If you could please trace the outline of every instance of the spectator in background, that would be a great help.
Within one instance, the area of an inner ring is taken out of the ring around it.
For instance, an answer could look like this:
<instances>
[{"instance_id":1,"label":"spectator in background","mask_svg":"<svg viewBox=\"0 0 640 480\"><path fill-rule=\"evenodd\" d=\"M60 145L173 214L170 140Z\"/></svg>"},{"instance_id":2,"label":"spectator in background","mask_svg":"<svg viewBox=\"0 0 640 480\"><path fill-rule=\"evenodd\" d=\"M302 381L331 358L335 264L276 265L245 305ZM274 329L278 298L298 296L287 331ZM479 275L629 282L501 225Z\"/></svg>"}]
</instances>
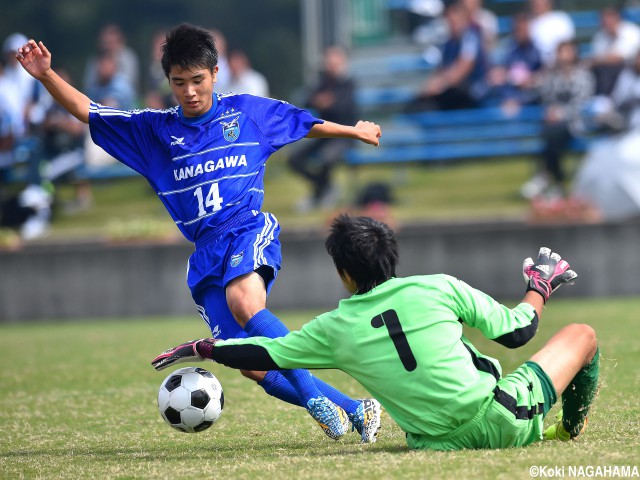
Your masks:
<instances>
[{"instance_id":1,"label":"spectator in background","mask_svg":"<svg viewBox=\"0 0 640 480\"><path fill-rule=\"evenodd\" d=\"M386 224L392 228L397 228L397 222L392 210L392 205L395 201L391 185L384 182L374 182L368 184L360 191L355 200L355 205L349 215L369 217L373 219Z\"/></svg>"},{"instance_id":2,"label":"spectator in background","mask_svg":"<svg viewBox=\"0 0 640 480\"><path fill-rule=\"evenodd\" d=\"M216 91L223 94L232 91L230 88L231 78L231 72L228 59L228 48L225 35L219 29L213 29L211 30L218 52L218 70L216 80Z\"/></svg>"},{"instance_id":3,"label":"spectator in background","mask_svg":"<svg viewBox=\"0 0 640 480\"><path fill-rule=\"evenodd\" d=\"M2 47L2 60L3 64L2 83L1 87L4 92L6 108L10 116L13 133L14 153L16 153L16 148L20 147L20 161L31 162L32 158L36 155L37 147L34 142L29 141L29 133L28 112L33 99L37 84L24 76L24 72L15 57L14 48L27 39L23 34L13 33L6 38ZM15 157L13 161L19 160Z\"/></svg>"},{"instance_id":4,"label":"spectator in background","mask_svg":"<svg viewBox=\"0 0 640 480\"><path fill-rule=\"evenodd\" d=\"M586 111L587 119L595 130L614 134L627 132L633 130L640 132L640 50L634 57L630 65L624 68L619 75L609 96L597 96Z\"/></svg>"},{"instance_id":5,"label":"spectator in background","mask_svg":"<svg viewBox=\"0 0 640 480\"><path fill-rule=\"evenodd\" d=\"M253 69L245 52L241 50L231 50L228 57L229 67L231 75L229 87L230 91L236 93L245 93L265 97L269 97L269 89L267 80L262 74Z\"/></svg>"},{"instance_id":6,"label":"spectator in background","mask_svg":"<svg viewBox=\"0 0 640 480\"><path fill-rule=\"evenodd\" d=\"M47 233L51 214L52 196L38 185L29 185L18 193L6 191L6 183L9 169L16 161L15 155L16 141L24 135L24 114L16 116L15 103L21 98L13 78L6 76L4 68L5 63L4 59L0 59L0 228L11 228L19 231L22 238L28 240L34 239Z\"/></svg>"},{"instance_id":7,"label":"spectator in background","mask_svg":"<svg viewBox=\"0 0 640 480\"><path fill-rule=\"evenodd\" d=\"M86 67L84 81L85 89L93 88L96 82L98 75L98 63L101 56L106 53L111 54L115 59L118 73L126 80L133 90L135 96L139 87L139 63L137 55L131 48L126 45L126 40L121 28L114 24L108 24L103 27L100 32L98 42L98 55L89 60Z\"/></svg>"},{"instance_id":8,"label":"spectator in background","mask_svg":"<svg viewBox=\"0 0 640 480\"><path fill-rule=\"evenodd\" d=\"M104 50L99 53L94 65L95 75L93 83L87 87L86 91L88 96L98 104L123 110L128 110L134 108L135 100L135 92L127 77L118 67L117 57L112 50ZM85 163L89 168L100 167L116 163L115 159L104 150L93 142L89 133L85 133L84 149ZM87 180L77 183L76 202L67 208L67 213L76 213L87 209L93 202L90 184Z\"/></svg>"},{"instance_id":9,"label":"spectator in background","mask_svg":"<svg viewBox=\"0 0 640 480\"><path fill-rule=\"evenodd\" d=\"M18 93L15 86L9 80L4 73L4 58L0 58L0 187L6 182L7 168L11 166L14 162L14 158L13 149L16 137L19 133L15 124L16 120L14 104L15 98ZM3 201L3 189L0 188L0 201Z\"/></svg>"},{"instance_id":10,"label":"spectator in background","mask_svg":"<svg viewBox=\"0 0 640 480\"><path fill-rule=\"evenodd\" d=\"M135 98L135 92L127 77L119 70L116 56L110 50L104 50L98 56L95 66L95 78L93 82L87 89L87 94L98 103L124 110L128 110L134 108Z\"/></svg>"},{"instance_id":11,"label":"spectator in background","mask_svg":"<svg viewBox=\"0 0 640 480\"><path fill-rule=\"evenodd\" d=\"M308 95L305 106L314 110L317 116L327 121L344 124L352 124L357 120L355 94L355 84L349 73L348 55L341 47L331 46L325 50L323 60L324 67L318 82ZM337 191L332 184L331 173L351 144L350 139L340 138L322 138L320 139L309 139L302 143L301 147L293 152L289 159L290 168L311 182L313 189L311 197L303 201L299 206L299 211L307 211L315 208L330 207L337 201Z\"/></svg>"},{"instance_id":12,"label":"spectator in background","mask_svg":"<svg viewBox=\"0 0 640 480\"><path fill-rule=\"evenodd\" d=\"M541 83L541 98L544 109L544 115L542 135L544 146L541 157L543 169L521 188L521 193L526 198L532 199L543 194L550 199L560 199L565 197L566 187L565 183L566 175L563 165L563 159L572 139L585 131L582 112L594 93L594 78L588 69L580 65L577 45L570 40L559 44L557 48L555 66L545 73Z\"/></svg>"},{"instance_id":13,"label":"spectator in background","mask_svg":"<svg viewBox=\"0 0 640 480\"><path fill-rule=\"evenodd\" d=\"M573 200L591 215L589 219L622 220L640 216L640 158L637 154L640 150L640 53L636 53L632 64L623 70L618 77L607 105L600 111L598 120L608 128L610 134L590 143L584 159L581 163L573 184Z\"/></svg>"},{"instance_id":14,"label":"spectator in background","mask_svg":"<svg viewBox=\"0 0 640 480\"><path fill-rule=\"evenodd\" d=\"M635 55L631 64L620 73L610 96L614 105L612 111L618 113L623 116L623 121L617 123L627 129L640 129L640 50Z\"/></svg>"},{"instance_id":15,"label":"spectator in background","mask_svg":"<svg viewBox=\"0 0 640 480\"><path fill-rule=\"evenodd\" d=\"M12 107L16 116L16 121L25 128L26 133L27 122L26 118L29 105L33 98L36 82L31 78L25 75L24 69L22 69L15 57L15 47L27 41L26 36L20 33L13 33L4 40L2 49L2 53L4 64L4 74L5 81L12 85L11 89L17 89L17 93L12 93Z\"/></svg>"},{"instance_id":16,"label":"spectator in background","mask_svg":"<svg viewBox=\"0 0 640 480\"><path fill-rule=\"evenodd\" d=\"M441 62L438 68L427 80L419 96L407 106L406 111L411 112L430 110L449 110L471 108L476 107L487 92L485 77L487 70L487 60L479 29L472 23L469 11L460 1L453 1L445 6L445 17L449 30L449 37L443 46Z\"/></svg>"},{"instance_id":17,"label":"spectator in background","mask_svg":"<svg viewBox=\"0 0 640 480\"><path fill-rule=\"evenodd\" d=\"M146 83L147 86L145 94L145 105L150 108L159 109L165 109L177 103L175 100L168 81L161 67L160 61L162 54L162 46L165 41L165 37L166 33L163 31L159 31L152 37L149 63L148 76Z\"/></svg>"},{"instance_id":18,"label":"spectator in background","mask_svg":"<svg viewBox=\"0 0 640 480\"><path fill-rule=\"evenodd\" d=\"M618 76L626 64L630 63L640 48L640 27L622 19L620 10L609 5L601 11L601 27L594 35L592 41L592 51L589 62L595 77L597 95L610 95Z\"/></svg>"},{"instance_id":19,"label":"spectator in background","mask_svg":"<svg viewBox=\"0 0 640 480\"><path fill-rule=\"evenodd\" d=\"M2 61L4 65L0 80L1 100L5 126L2 128L5 132L0 143L0 183L5 182L8 171L16 162L27 166L26 186L15 196L15 192L0 192L1 225L18 229L23 239L32 240L47 234L51 217L52 194L43 185L39 169L41 160L40 141L37 135L37 128L33 128L30 122L32 107L37 96L37 85L32 79L25 77L25 73L15 57L15 48L28 39L22 33L13 33L4 40L2 47ZM41 120L35 114L32 119L37 123Z\"/></svg>"},{"instance_id":20,"label":"spectator in background","mask_svg":"<svg viewBox=\"0 0 640 480\"><path fill-rule=\"evenodd\" d=\"M66 213L74 213L88 209L92 203L92 192L88 182L80 181L75 181L73 172L85 163L85 152L84 145L87 134L86 126L70 114L56 102L45 89L43 96L49 97L51 101L44 114L44 120L41 125L42 135L42 156L44 160L43 173L47 181L56 182L63 178L73 182L75 189L75 198L65 208ZM67 71L59 68L58 74L64 80L70 83L71 79Z\"/></svg>"},{"instance_id":21,"label":"spectator in background","mask_svg":"<svg viewBox=\"0 0 640 480\"><path fill-rule=\"evenodd\" d=\"M575 36L575 28L569 15L563 11L553 10L553 0L529 0L532 17L530 24L530 32L533 43L541 52L543 61L546 66L550 66L554 65L557 48L560 43L573 40Z\"/></svg>"},{"instance_id":22,"label":"spectator in background","mask_svg":"<svg viewBox=\"0 0 640 480\"><path fill-rule=\"evenodd\" d=\"M497 64L491 68L488 77L488 83L491 89L491 97L506 108L516 109L525 104L535 103L539 98L536 86L543 67L541 54L532 41L529 29L529 16L525 13L519 13L512 18L512 31L498 55Z\"/></svg>"},{"instance_id":23,"label":"spectator in background","mask_svg":"<svg viewBox=\"0 0 640 480\"><path fill-rule=\"evenodd\" d=\"M483 7L483 0L462 0L462 2L469 12L471 17L472 23L476 25L480 30L483 41L484 47L487 52L491 51L495 46L497 41L499 32L497 16L491 11Z\"/></svg>"}]
</instances>

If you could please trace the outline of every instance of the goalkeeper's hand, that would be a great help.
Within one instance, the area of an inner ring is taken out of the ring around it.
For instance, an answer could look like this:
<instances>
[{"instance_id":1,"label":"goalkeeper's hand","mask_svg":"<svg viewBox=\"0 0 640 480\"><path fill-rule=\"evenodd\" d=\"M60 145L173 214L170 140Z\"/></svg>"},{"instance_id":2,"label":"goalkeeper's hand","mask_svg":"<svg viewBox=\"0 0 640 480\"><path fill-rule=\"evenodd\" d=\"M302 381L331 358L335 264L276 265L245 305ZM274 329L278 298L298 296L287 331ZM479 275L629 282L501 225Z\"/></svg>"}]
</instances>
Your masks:
<instances>
[{"instance_id":1,"label":"goalkeeper's hand","mask_svg":"<svg viewBox=\"0 0 640 480\"><path fill-rule=\"evenodd\" d=\"M557 254L546 247L541 247L536 262L530 257L524 260L523 267L523 276L528 285L526 291L536 291L542 296L545 302L549 299L551 293L564 284L572 284L577 275L574 271L570 269L570 265Z\"/></svg>"},{"instance_id":2,"label":"goalkeeper's hand","mask_svg":"<svg viewBox=\"0 0 640 480\"><path fill-rule=\"evenodd\" d=\"M154 368L159 371L175 364L187 362L197 362L205 360L198 350L202 352L210 351L217 340L212 338L193 340L167 350L153 359L151 363Z\"/></svg>"}]
</instances>

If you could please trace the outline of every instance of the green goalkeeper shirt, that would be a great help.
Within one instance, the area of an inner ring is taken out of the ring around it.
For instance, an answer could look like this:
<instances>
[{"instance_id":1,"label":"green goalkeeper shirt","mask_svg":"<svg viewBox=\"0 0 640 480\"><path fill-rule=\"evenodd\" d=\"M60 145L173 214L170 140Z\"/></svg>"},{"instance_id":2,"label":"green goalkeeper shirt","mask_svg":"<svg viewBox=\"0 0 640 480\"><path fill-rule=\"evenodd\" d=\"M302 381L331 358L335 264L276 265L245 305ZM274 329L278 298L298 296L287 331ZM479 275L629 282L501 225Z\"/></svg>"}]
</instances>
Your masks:
<instances>
[{"instance_id":1,"label":"green goalkeeper shirt","mask_svg":"<svg viewBox=\"0 0 640 480\"><path fill-rule=\"evenodd\" d=\"M487 337L512 348L524 344L535 334L538 318L532 305L524 303L510 309L456 278L442 274L391 279L364 294L357 294L341 301L337 309L319 316L296 331L275 339L259 337L229 340L218 343L214 349L214 360L229 366L256 370L277 368L340 369L358 381L379 401L389 414L405 432L434 436L446 434L473 418L486 398L491 394L502 371L497 360L481 355L463 335L463 323L479 329Z\"/></svg>"}]
</instances>

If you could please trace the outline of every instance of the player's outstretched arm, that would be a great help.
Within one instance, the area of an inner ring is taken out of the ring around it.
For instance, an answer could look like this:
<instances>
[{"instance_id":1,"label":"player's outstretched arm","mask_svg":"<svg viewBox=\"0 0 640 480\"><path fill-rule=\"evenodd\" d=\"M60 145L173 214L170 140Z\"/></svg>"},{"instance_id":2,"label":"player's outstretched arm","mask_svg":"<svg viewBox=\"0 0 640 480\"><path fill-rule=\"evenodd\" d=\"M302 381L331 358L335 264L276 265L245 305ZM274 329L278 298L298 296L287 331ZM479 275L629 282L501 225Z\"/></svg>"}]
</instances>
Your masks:
<instances>
[{"instance_id":1,"label":"player's outstretched arm","mask_svg":"<svg viewBox=\"0 0 640 480\"><path fill-rule=\"evenodd\" d=\"M154 368L159 371L177 363L190 362L197 362L208 359L232 368L238 369L266 371L280 368L272 359L266 349L257 345L240 343L219 348L214 348L218 340L211 338L193 340L169 349L154 358L151 363Z\"/></svg>"},{"instance_id":2,"label":"player's outstretched arm","mask_svg":"<svg viewBox=\"0 0 640 480\"><path fill-rule=\"evenodd\" d=\"M197 345L202 342L208 343L212 345L215 344L216 340L208 338L206 339L193 340L169 349L163 352L152 360L152 365L157 371L162 370L174 364L186 362L196 362L203 361L204 357L198 352Z\"/></svg>"},{"instance_id":3,"label":"player's outstretched arm","mask_svg":"<svg viewBox=\"0 0 640 480\"><path fill-rule=\"evenodd\" d=\"M31 39L17 51L16 58L27 72L42 83L47 90L59 104L75 117L79 120L85 123L89 123L89 115L90 99L58 76L51 67L51 54L42 42L35 43L35 40Z\"/></svg>"},{"instance_id":4,"label":"player's outstretched arm","mask_svg":"<svg viewBox=\"0 0 640 480\"><path fill-rule=\"evenodd\" d=\"M307 138L349 138L361 141L378 147L381 135L381 130L380 126L372 122L366 121L358 121L355 126L348 126L326 121L321 124L315 124L307 134Z\"/></svg>"}]
</instances>

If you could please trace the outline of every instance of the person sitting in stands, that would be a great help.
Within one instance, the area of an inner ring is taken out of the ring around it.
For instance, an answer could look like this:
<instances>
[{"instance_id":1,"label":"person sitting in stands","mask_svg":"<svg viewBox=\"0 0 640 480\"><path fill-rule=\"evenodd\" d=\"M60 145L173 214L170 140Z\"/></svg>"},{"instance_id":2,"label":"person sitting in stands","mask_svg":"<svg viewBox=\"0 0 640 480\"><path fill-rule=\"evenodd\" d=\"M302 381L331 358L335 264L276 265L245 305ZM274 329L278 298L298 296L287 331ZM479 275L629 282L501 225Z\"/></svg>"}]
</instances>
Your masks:
<instances>
[{"instance_id":1,"label":"person sitting in stands","mask_svg":"<svg viewBox=\"0 0 640 480\"><path fill-rule=\"evenodd\" d=\"M406 112L413 112L429 110L446 110L465 109L477 107L481 99L486 93L485 77L487 69L487 63L481 33L478 27L472 23L470 13L461 1L454 1L445 7L445 17L449 28L450 36L443 46L441 63L437 70L427 80L418 96L407 105Z\"/></svg>"}]
</instances>

